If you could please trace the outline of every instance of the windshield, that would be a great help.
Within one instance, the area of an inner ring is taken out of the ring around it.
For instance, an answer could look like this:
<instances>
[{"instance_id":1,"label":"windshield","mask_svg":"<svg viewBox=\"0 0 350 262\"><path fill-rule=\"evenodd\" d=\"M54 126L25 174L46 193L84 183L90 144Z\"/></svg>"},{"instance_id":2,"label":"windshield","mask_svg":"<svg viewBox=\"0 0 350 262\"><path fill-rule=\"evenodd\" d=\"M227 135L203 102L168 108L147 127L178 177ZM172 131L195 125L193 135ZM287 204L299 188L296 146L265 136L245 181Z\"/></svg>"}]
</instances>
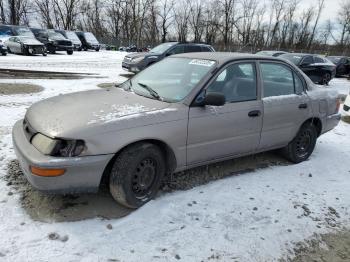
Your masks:
<instances>
[{"instance_id":1,"label":"windshield","mask_svg":"<svg viewBox=\"0 0 350 262\"><path fill-rule=\"evenodd\" d=\"M298 65L303 57L299 55L291 54L284 54L278 57L286 59L290 61L296 65Z\"/></svg>"},{"instance_id":2,"label":"windshield","mask_svg":"<svg viewBox=\"0 0 350 262\"><path fill-rule=\"evenodd\" d=\"M129 80L123 83L120 87L126 90L131 90L140 95L162 100L169 102L178 102L185 98L205 75L215 66L215 61L199 59L179 58L169 58L161 61L144 70Z\"/></svg>"},{"instance_id":3,"label":"windshield","mask_svg":"<svg viewBox=\"0 0 350 262\"><path fill-rule=\"evenodd\" d=\"M26 36L34 38L35 37L32 31L29 29L25 27L19 27L15 29L15 33L16 31L17 35L22 36Z\"/></svg>"},{"instance_id":4,"label":"windshield","mask_svg":"<svg viewBox=\"0 0 350 262\"><path fill-rule=\"evenodd\" d=\"M98 41L94 35L92 33L88 32L84 34L87 41L98 42Z\"/></svg>"},{"instance_id":5,"label":"windshield","mask_svg":"<svg viewBox=\"0 0 350 262\"><path fill-rule=\"evenodd\" d=\"M176 44L178 43L175 42L171 42L173 43L164 43L157 46L150 50L150 52L155 53L163 53L171 47L175 45Z\"/></svg>"},{"instance_id":6,"label":"windshield","mask_svg":"<svg viewBox=\"0 0 350 262\"><path fill-rule=\"evenodd\" d=\"M67 38L71 40L77 41L81 42L80 41L78 37L74 32L70 31L66 31Z\"/></svg>"},{"instance_id":7,"label":"windshield","mask_svg":"<svg viewBox=\"0 0 350 262\"><path fill-rule=\"evenodd\" d=\"M65 40L66 38L61 34L56 32L50 31L48 32L48 36L50 39L57 40Z\"/></svg>"}]
</instances>

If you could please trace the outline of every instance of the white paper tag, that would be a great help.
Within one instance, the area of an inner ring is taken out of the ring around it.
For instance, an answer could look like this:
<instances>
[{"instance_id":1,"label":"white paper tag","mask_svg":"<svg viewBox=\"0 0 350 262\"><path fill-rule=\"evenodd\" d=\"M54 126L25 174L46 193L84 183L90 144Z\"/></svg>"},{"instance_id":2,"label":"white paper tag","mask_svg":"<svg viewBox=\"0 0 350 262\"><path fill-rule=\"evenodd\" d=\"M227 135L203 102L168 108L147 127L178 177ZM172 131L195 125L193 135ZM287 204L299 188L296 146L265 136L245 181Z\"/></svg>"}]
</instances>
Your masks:
<instances>
[{"instance_id":1,"label":"white paper tag","mask_svg":"<svg viewBox=\"0 0 350 262\"><path fill-rule=\"evenodd\" d=\"M196 59L194 59L188 64L193 65L198 65L203 66L210 67L215 64L215 62L210 60Z\"/></svg>"}]
</instances>

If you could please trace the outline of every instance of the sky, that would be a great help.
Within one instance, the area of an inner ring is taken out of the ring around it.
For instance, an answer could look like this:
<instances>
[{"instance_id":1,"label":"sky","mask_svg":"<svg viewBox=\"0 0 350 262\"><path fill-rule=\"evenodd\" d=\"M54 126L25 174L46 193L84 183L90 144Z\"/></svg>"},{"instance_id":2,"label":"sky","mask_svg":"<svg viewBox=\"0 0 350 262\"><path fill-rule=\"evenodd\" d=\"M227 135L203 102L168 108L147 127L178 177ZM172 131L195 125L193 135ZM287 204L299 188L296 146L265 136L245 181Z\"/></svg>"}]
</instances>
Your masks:
<instances>
[{"instance_id":1,"label":"sky","mask_svg":"<svg viewBox=\"0 0 350 262\"><path fill-rule=\"evenodd\" d=\"M320 21L321 23L327 21L328 19L333 20L335 20L337 16L337 14L340 8L340 5L341 3L347 1L345 0L325 0L325 7L321 14ZM313 6L317 6L318 0L300 0L300 7L304 7L306 8L313 5Z\"/></svg>"}]
</instances>

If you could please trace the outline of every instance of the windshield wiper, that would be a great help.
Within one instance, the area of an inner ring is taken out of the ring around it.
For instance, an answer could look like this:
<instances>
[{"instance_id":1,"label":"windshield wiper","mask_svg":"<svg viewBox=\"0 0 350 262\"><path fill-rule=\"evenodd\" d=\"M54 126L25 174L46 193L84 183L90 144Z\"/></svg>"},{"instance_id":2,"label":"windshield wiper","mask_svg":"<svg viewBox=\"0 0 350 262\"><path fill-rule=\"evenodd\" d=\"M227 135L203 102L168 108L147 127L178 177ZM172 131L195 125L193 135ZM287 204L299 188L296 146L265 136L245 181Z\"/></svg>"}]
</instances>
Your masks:
<instances>
[{"instance_id":1,"label":"windshield wiper","mask_svg":"<svg viewBox=\"0 0 350 262\"><path fill-rule=\"evenodd\" d=\"M139 85L148 91L152 96L158 100L162 100L161 101L163 100L156 91L147 85L139 82L138 85Z\"/></svg>"}]
</instances>

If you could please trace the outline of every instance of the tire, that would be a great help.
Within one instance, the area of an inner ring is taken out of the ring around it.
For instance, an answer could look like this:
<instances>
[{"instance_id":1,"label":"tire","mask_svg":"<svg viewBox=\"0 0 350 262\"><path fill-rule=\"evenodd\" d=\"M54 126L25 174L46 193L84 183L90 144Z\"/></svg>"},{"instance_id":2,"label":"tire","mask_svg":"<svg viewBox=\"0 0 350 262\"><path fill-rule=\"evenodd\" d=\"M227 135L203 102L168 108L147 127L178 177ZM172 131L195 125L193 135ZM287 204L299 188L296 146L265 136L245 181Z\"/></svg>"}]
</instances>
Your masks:
<instances>
[{"instance_id":1,"label":"tire","mask_svg":"<svg viewBox=\"0 0 350 262\"><path fill-rule=\"evenodd\" d=\"M69 55L72 55L73 54L73 50L71 50L67 51L68 56Z\"/></svg>"},{"instance_id":2,"label":"tire","mask_svg":"<svg viewBox=\"0 0 350 262\"><path fill-rule=\"evenodd\" d=\"M26 56L29 56L30 55L28 49L29 48L22 47L22 54Z\"/></svg>"},{"instance_id":3,"label":"tire","mask_svg":"<svg viewBox=\"0 0 350 262\"><path fill-rule=\"evenodd\" d=\"M283 150L284 156L289 160L294 163L299 163L304 161L308 159L314 150L316 143L318 137L316 127L310 122L306 122L308 123L303 124L296 136Z\"/></svg>"},{"instance_id":4,"label":"tire","mask_svg":"<svg viewBox=\"0 0 350 262\"><path fill-rule=\"evenodd\" d=\"M45 52L41 55L46 56L47 56L47 53Z\"/></svg>"},{"instance_id":5,"label":"tire","mask_svg":"<svg viewBox=\"0 0 350 262\"><path fill-rule=\"evenodd\" d=\"M109 184L110 192L114 199L120 204L127 207L137 209L155 197L159 188L165 172L165 164L164 157L161 150L156 146L150 143L139 143L124 149L116 159L112 168L110 175Z\"/></svg>"},{"instance_id":6,"label":"tire","mask_svg":"<svg viewBox=\"0 0 350 262\"><path fill-rule=\"evenodd\" d=\"M7 54L8 53L4 52L3 51L2 56L6 56Z\"/></svg>"},{"instance_id":7,"label":"tire","mask_svg":"<svg viewBox=\"0 0 350 262\"><path fill-rule=\"evenodd\" d=\"M48 46L48 48L47 49L50 54L55 54L56 52L55 48L52 46Z\"/></svg>"},{"instance_id":8,"label":"tire","mask_svg":"<svg viewBox=\"0 0 350 262\"><path fill-rule=\"evenodd\" d=\"M331 79L331 74L329 73L325 73L322 77L321 82L318 84L324 85L328 85Z\"/></svg>"},{"instance_id":9,"label":"tire","mask_svg":"<svg viewBox=\"0 0 350 262\"><path fill-rule=\"evenodd\" d=\"M100 51L100 48L96 48L95 51L98 52Z\"/></svg>"}]
</instances>

